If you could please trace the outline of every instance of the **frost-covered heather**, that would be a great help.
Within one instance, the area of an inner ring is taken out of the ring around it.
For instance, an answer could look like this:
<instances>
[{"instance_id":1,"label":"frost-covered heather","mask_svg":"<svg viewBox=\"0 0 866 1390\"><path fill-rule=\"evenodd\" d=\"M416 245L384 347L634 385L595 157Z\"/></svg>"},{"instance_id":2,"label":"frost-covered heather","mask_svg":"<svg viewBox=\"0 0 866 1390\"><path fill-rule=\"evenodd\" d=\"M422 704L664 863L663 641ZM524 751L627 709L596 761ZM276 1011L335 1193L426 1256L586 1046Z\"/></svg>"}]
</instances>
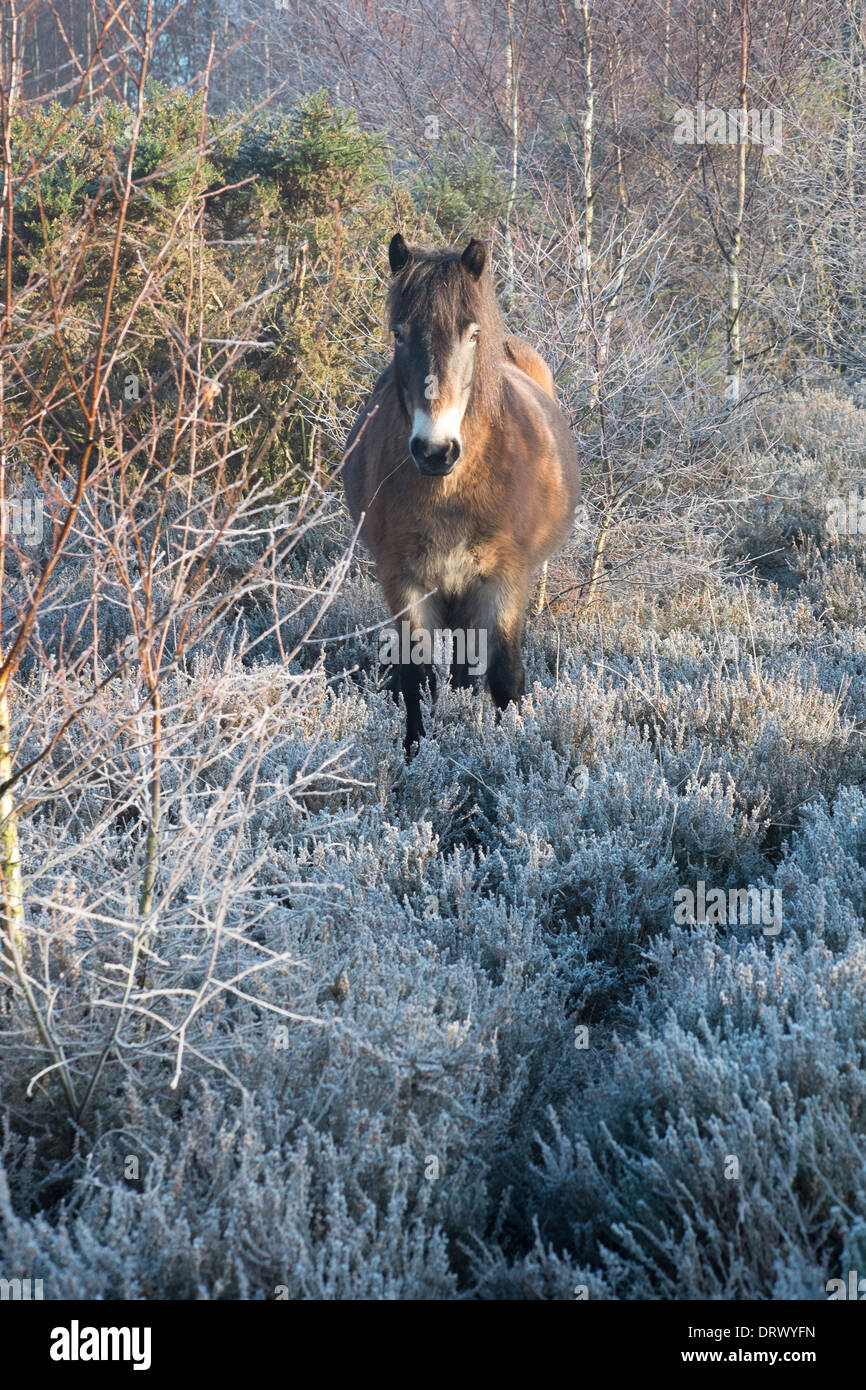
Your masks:
<instances>
[{"instance_id":1,"label":"frost-covered heather","mask_svg":"<svg viewBox=\"0 0 866 1390\"><path fill-rule=\"evenodd\" d=\"M767 426L766 499L736 512L727 550L742 572L659 592L639 570L610 585L593 615L579 615L569 599L529 625L527 702L497 725L487 701L447 689L425 718L430 735L408 768L401 757L399 712L376 687L374 626L385 616L367 564L360 556L300 663L280 664L270 639L251 660L231 643L215 665L198 656L166 690L167 767L159 911L129 1015L80 1133L69 1130L51 1074L24 1091L47 1061L27 1015L9 995L2 1001L1 1273L43 1279L47 1298L568 1298L824 1298L827 1280L866 1266L866 638L863 631L866 543L833 541L823 529L824 499L847 487L866 457L866 411L825 398L785 405ZM124 984L141 847L134 818L108 815L114 791L96 776L53 804L42 799L22 825L35 975L54 981L53 1022L84 1079ZM723 889L765 885L781 893L782 931L673 924L674 893L701 880ZM296 581L317 584L348 538L336 529L296 558ZM133 784L137 741L115 749L117 787ZM133 692L120 691L92 715L109 722ZM304 632L301 616L286 625L287 646ZM755 557L772 552L772 574Z\"/></svg>"}]
</instances>

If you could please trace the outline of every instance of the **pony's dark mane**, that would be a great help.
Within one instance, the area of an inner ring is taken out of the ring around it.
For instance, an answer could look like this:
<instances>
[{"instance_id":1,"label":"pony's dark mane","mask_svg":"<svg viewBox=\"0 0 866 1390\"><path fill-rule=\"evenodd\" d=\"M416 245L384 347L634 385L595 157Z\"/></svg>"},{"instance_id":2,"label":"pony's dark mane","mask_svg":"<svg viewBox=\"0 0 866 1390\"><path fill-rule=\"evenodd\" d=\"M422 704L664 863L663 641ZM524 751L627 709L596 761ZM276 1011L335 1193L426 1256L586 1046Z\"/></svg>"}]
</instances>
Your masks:
<instances>
[{"instance_id":1,"label":"pony's dark mane","mask_svg":"<svg viewBox=\"0 0 866 1390\"><path fill-rule=\"evenodd\" d=\"M478 323L480 330L472 388L467 414L492 420L500 415L505 329L487 266L477 280L463 267L460 251L419 250L413 247L411 260L392 282L387 300L388 326L395 322L423 324L432 335L434 352L440 344L444 347L470 322Z\"/></svg>"}]
</instances>

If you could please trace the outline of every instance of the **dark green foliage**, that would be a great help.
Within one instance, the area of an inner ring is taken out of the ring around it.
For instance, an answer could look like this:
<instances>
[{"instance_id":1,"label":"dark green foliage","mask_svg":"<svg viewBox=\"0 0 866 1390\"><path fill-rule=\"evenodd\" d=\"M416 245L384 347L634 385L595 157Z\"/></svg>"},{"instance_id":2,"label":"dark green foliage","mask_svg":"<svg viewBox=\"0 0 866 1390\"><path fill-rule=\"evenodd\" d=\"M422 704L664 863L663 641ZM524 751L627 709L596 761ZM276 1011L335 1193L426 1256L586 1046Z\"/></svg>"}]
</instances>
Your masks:
<instances>
[{"instance_id":1,"label":"dark green foliage","mask_svg":"<svg viewBox=\"0 0 866 1390\"><path fill-rule=\"evenodd\" d=\"M126 374L136 374L149 407L169 411L177 399L177 333L192 305L204 307L202 372L224 382L213 412L245 423L232 427L238 460L292 399L293 407L260 464L270 483L299 468L314 468L324 479L339 460L348 425L371 381L363 362L382 346L375 269L384 224L407 195L390 196L390 211L384 208L384 150L382 138L362 131L353 112L337 108L322 93L307 97L293 113L205 117L202 97L151 83L132 159L133 190L120 247L108 340L123 336L112 385L112 403L122 402ZM98 334L114 258L117 228L133 133L132 114L120 104L106 103L93 111L37 106L15 124L18 251L13 272L19 284L36 284L29 302L32 323L50 317L52 296L67 298L67 312L58 333L67 362L84 371ZM56 338L34 330L27 350L32 374L50 392L64 369ZM52 421L71 440L84 437L76 402L65 391ZM146 410L128 411L128 438L134 441Z\"/></svg>"},{"instance_id":2,"label":"dark green foliage","mask_svg":"<svg viewBox=\"0 0 866 1390\"><path fill-rule=\"evenodd\" d=\"M325 93L316 93L301 102L297 111L289 115L257 114L238 132L227 131L217 151L223 176L229 184L252 177L273 184L283 208L288 214L323 215L337 202L343 208L366 197L384 172L383 137L362 131L352 110L336 108Z\"/></svg>"},{"instance_id":3,"label":"dark green foliage","mask_svg":"<svg viewBox=\"0 0 866 1390\"><path fill-rule=\"evenodd\" d=\"M486 236L502 214L508 195L506 179L495 148L480 138L469 140L460 132L445 132L432 148L428 162L416 173L412 186L413 198L421 215L430 219L444 239L450 241L469 231Z\"/></svg>"}]
</instances>

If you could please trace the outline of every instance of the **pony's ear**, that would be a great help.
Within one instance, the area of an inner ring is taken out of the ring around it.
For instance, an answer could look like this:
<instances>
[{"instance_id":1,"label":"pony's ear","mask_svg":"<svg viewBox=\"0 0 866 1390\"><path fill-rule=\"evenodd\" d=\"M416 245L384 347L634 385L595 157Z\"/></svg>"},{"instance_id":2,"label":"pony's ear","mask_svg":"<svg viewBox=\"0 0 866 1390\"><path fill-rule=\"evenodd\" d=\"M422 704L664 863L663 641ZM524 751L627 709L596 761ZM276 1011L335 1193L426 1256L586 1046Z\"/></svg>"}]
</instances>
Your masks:
<instances>
[{"instance_id":1,"label":"pony's ear","mask_svg":"<svg viewBox=\"0 0 866 1390\"><path fill-rule=\"evenodd\" d=\"M396 275L407 265L411 258L411 251L401 233L397 232L392 238L389 245L389 262L392 274Z\"/></svg>"},{"instance_id":2,"label":"pony's ear","mask_svg":"<svg viewBox=\"0 0 866 1390\"><path fill-rule=\"evenodd\" d=\"M483 271L486 263L487 255L485 246L481 241L473 237L469 242L462 255L462 264L473 278L478 281Z\"/></svg>"}]
</instances>

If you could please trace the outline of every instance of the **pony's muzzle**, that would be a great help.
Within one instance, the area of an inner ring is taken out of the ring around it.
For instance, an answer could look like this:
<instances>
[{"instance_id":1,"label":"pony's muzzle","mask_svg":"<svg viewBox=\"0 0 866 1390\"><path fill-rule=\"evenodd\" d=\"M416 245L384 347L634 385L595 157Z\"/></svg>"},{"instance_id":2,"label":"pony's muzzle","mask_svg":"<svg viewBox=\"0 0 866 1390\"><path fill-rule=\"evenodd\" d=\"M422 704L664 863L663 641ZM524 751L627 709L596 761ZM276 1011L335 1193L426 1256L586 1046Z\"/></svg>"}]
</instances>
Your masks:
<instances>
[{"instance_id":1,"label":"pony's muzzle","mask_svg":"<svg viewBox=\"0 0 866 1390\"><path fill-rule=\"evenodd\" d=\"M433 443L418 436L413 436L410 440L410 452L419 472L426 476L445 476L453 470L460 456L460 441L453 438L443 443Z\"/></svg>"}]
</instances>

